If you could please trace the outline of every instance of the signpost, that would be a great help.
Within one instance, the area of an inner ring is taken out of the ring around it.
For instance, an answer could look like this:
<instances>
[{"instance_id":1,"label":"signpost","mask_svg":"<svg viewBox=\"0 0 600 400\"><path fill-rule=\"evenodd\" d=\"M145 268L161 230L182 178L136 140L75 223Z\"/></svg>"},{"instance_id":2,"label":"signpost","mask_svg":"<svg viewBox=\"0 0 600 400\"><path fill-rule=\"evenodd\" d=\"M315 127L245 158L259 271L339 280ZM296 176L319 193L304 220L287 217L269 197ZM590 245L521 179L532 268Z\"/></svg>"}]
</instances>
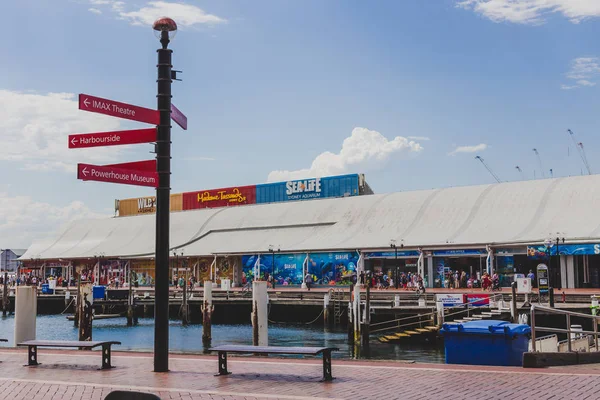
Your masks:
<instances>
[{"instance_id":1,"label":"signpost","mask_svg":"<svg viewBox=\"0 0 600 400\"><path fill-rule=\"evenodd\" d=\"M188 118L171 103L171 87L177 71L172 70L172 50L168 49L168 45L177 28L175 21L164 16L154 22L153 29L160 33L161 48L157 50L158 55L157 104L156 110L141 107L84 94L79 94L79 109L82 110L155 125L155 128L99 133L69 135L69 148L80 148L156 142L155 150L156 156L155 160L100 166L88 164L77 164L78 179L152 187L156 188L156 232L155 255L155 283L154 372L168 372L169 342L169 253L170 226L171 118L186 131Z\"/></svg>"},{"instance_id":2,"label":"signpost","mask_svg":"<svg viewBox=\"0 0 600 400\"><path fill-rule=\"evenodd\" d=\"M187 118L175 105L171 104L171 119L177 123L183 130L187 130Z\"/></svg>"},{"instance_id":3,"label":"signpost","mask_svg":"<svg viewBox=\"0 0 600 400\"><path fill-rule=\"evenodd\" d=\"M79 109L85 111L93 112L130 120L156 125L159 125L159 111L106 99L84 94L79 94Z\"/></svg>"},{"instance_id":4,"label":"signpost","mask_svg":"<svg viewBox=\"0 0 600 400\"><path fill-rule=\"evenodd\" d=\"M142 171L118 168L111 166L100 166L88 164L78 164L78 179L86 181L88 180L132 185L154 187L158 187L158 174L155 172Z\"/></svg>"},{"instance_id":5,"label":"signpost","mask_svg":"<svg viewBox=\"0 0 600 400\"><path fill-rule=\"evenodd\" d=\"M68 142L69 148L82 148L106 146L135 144L144 143L148 143L156 141L156 128L148 128L142 129L121 131L105 132L86 134L77 134L69 135Z\"/></svg>"}]
</instances>

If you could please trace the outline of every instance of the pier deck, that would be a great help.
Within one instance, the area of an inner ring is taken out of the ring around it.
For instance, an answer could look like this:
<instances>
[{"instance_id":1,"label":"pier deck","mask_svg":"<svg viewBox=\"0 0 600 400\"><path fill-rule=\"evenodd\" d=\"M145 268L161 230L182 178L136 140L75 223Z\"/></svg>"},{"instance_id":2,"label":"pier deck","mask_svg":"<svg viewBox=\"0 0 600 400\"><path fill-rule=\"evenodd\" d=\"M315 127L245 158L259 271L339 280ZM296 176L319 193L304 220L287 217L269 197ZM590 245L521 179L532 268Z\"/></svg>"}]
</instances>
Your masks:
<instances>
[{"instance_id":1,"label":"pier deck","mask_svg":"<svg viewBox=\"0 0 600 400\"><path fill-rule=\"evenodd\" d=\"M502 399L554 398L583 400L600 398L600 368L589 366L527 370L511 367L482 367L374 361L350 361L334 360L337 380L327 383L318 382L322 362L318 359L291 359L240 357L231 357L229 363L234 375L214 377L216 356L171 355L169 373L152 373L152 354L144 353L117 352L112 355L118 368L108 371L95 371L97 355L84 352L61 350L49 350L45 355L47 363L34 368L21 367L24 351L12 349L1 349L0 354L4 362L0 364L0 399L103 399L111 390L132 390L156 393L163 399L286 399L290 400L319 399Z\"/></svg>"}]
</instances>

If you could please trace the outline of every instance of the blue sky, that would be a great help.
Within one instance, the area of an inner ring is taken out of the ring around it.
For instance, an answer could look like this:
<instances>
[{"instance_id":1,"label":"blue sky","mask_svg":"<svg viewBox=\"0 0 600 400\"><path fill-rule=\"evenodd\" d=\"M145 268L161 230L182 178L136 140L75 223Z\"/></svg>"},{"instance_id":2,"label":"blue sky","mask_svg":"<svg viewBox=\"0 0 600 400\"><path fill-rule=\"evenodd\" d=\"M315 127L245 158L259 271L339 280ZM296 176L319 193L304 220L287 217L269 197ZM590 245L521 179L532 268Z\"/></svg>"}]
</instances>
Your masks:
<instances>
[{"instance_id":1,"label":"blue sky","mask_svg":"<svg viewBox=\"0 0 600 400\"><path fill-rule=\"evenodd\" d=\"M551 167L556 176L580 175L583 165L566 130L570 128L584 144L593 172L600 172L599 100L600 64L600 5L597 0L517 0L289 1L189 0L185 1L23 0L0 5L10 39L2 41L0 133L5 144L0 156L0 247L27 247L32 239L75 217L112 214L113 199L153 195L153 189L76 181L76 162L103 164L149 159L150 145L89 150L67 150L67 134L144 127L137 123L77 111L76 94L85 93L147 107L155 107L157 42L149 25L157 15L169 14L181 27L172 44L174 67L183 71L183 82L175 82L173 103L189 117L189 131L173 128L173 192L242 185L305 176L363 172L376 193L490 183L495 180L474 157L480 154L503 181L522 179L515 167L519 164L528 180L542 175L532 149L538 148L547 178Z\"/></svg>"}]
</instances>

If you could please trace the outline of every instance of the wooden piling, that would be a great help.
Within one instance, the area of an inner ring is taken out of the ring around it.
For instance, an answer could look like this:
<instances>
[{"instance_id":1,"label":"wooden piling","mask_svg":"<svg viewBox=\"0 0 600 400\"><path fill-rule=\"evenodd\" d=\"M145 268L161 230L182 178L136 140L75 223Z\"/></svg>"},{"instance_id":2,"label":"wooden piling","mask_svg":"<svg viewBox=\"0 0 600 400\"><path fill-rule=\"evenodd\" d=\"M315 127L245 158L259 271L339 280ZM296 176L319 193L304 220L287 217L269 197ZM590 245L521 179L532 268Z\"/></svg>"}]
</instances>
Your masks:
<instances>
[{"instance_id":1,"label":"wooden piling","mask_svg":"<svg viewBox=\"0 0 600 400\"><path fill-rule=\"evenodd\" d=\"M212 313L214 310L212 303L212 281L204 281L204 288L203 305L201 309L203 317L203 330L202 339L204 347L209 347L212 339Z\"/></svg>"},{"instance_id":2,"label":"wooden piling","mask_svg":"<svg viewBox=\"0 0 600 400\"><path fill-rule=\"evenodd\" d=\"M80 295L81 287L81 274L76 272L77 276L77 287L75 308L74 317L74 327L77 328L79 327L80 304L80 299L81 299Z\"/></svg>"},{"instance_id":3,"label":"wooden piling","mask_svg":"<svg viewBox=\"0 0 600 400\"><path fill-rule=\"evenodd\" d=\"M3 316L6 316L8 312L9 308L8 284L8 275L5 271L3 283L3 301L2 299L3 307Z\"/></svg>"},{"instance_id":4,"label":"wooden piling","mask_svg":"<svg viewBox=\"0 0 600 400\"><path fill-rule=\"evenodd\" d=\"M78 294L78 299L80 299L79 316L79 341L92 341L92 325L93 311L92 305L88 298L91 297L91 285L88 281L83 285L79 285L80 290Z\"/></svg>"}]
</instances>

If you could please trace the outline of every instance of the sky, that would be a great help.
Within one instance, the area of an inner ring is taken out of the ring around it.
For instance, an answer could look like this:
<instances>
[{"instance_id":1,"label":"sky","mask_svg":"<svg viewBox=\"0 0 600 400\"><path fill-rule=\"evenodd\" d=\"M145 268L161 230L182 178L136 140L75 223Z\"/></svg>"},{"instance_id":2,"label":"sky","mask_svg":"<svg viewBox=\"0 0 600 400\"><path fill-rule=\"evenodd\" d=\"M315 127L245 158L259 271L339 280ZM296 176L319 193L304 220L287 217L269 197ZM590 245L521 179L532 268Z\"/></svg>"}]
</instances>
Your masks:
<instances>
[{"instance_id":1,"label":"sky","mask_svg":"<svg viewBox=\"0 0 600 400\"><path fill-rule=\"evenodd\" d=\"M77 163L106 164L153 159L152 144L69 150L67 144L68 134L144 128L148 125L78 110L77 95L83 93L150 108L156 108L156 50L160 46L150 26L157 17L166 15L177 21L179 30L171 44L174 69L181 70L181 82L173 82L173 102L188 118L187 132L174 125L172 136L172 189L173 193L347 173L363 173L376 193L495 183L495 179L475 157L480 156L501 181L550 178L577 175L587 173L575 143L582 143L593 174L600 171L600 136L594 133L600 128L600 2L596 0L385 0L377 1L259 0L118 1L114 0L19 0L0 4L7 36L0 44L3 56L0 73L0 248L24 248L73 219L114 215L114 200L152 195L155 189L77 180Z\"/></svg>"}]
</instances>

